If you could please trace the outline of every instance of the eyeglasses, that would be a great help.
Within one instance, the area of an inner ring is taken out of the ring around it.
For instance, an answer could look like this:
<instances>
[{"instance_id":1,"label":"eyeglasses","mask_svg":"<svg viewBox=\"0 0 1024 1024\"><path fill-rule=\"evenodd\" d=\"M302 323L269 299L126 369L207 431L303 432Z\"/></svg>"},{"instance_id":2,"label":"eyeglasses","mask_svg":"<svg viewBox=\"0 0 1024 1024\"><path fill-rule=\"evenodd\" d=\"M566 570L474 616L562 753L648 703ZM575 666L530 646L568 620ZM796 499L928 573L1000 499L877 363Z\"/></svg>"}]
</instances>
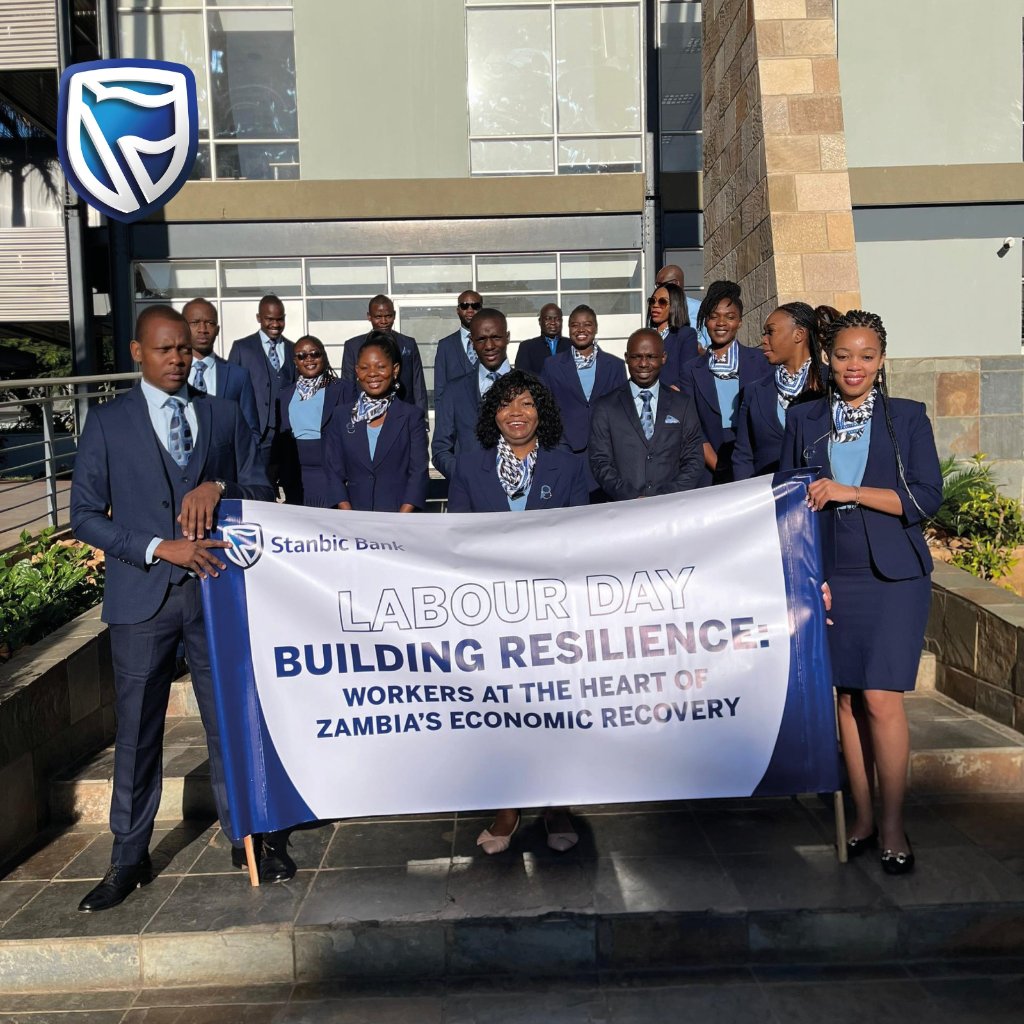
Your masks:
<instances>
[{"instance_id":1,"label":"eyeglasses","mask_svg":"<svg viewBox=\"0 0 1024 1024\"><path fill-rule=\"evenodd\" d=\"M648 305L653 305L661 307L666 307L670 305L670 300L663 298L655 299L651 297L648 301Z\"/></svg>"},{"instance_id":2,"label":"eyeglasses","mask_svg":"<svg viewBox=\"0 0 1024 1024\"><path fill-rule=\"evenodd\" d=\"M295 359L302 361L310 361L323 358L322 353L315 351L295 352Z\"/></svg>"},{"instance_id":3,"label":"eyeglasses","mask_svg":"<svg viewBox=\"0 0 1024 1024\"><path fill-rule=\"evenodd\" d=\"M457 307L461 310L480 310L482 307L482 302L460 302Z\"/></svg>"}]
</instances>

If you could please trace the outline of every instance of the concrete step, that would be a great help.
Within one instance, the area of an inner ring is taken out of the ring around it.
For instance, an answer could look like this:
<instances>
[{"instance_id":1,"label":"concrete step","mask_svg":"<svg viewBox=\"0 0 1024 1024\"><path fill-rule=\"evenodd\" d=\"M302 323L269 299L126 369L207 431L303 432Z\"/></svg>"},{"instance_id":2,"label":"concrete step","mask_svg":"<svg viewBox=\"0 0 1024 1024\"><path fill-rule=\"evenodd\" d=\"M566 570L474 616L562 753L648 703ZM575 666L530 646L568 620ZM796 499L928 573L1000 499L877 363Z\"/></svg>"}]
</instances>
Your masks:
<instances>
[{"instance_id":1,"label":"concrete step","mask_svg":"<svg viewBox=\"0 0 1024 1024\"><path fill-rule=\"evenodd\" d=\"M199 711L192 686L191 676L187 675L172 682L167 714L168 718L198 717Z\"/></svg>"}]
</instances>

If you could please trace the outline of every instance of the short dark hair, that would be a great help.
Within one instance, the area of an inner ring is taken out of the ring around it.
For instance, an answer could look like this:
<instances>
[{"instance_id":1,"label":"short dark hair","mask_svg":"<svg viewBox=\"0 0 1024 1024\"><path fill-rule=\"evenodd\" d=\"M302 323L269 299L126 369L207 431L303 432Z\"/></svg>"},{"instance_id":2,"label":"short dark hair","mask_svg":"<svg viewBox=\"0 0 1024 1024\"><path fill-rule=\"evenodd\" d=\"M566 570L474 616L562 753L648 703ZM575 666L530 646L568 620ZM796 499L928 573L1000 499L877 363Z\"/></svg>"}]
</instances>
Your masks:
<instances>
[{"instance_id":1,"label":"short dark hair","mask_svg":"<svg viewBox=\"0 0 1024 1024\"><path fill-rule=\"evenodd\" d=\"M368 348L378 348L395 365L401 365L401 354L397 343L393 335L389 332L375 330L368 333L365 339L360 343L356 359Z\"/></svg>"},{"instance_id":2,"label":"short dark hair","mask_svg":"<svg viewBox=\"0 0 1024 1024\"><path fill-rule=\"evenodd\" d=\"M187 322L183 314L167 304L157 304L145 307L139 314L135 323L134 340L141 342L141 337L145 328L151 320L161 320L175 322L179 322L187 327Z\"/></svg>"},{"instance_id":3,"label":"short dark hair","mask_svg":"<svg viewBox=\"0 0 1024 1024\"><path fill-rule=\"evenodd\" d=\"M259 301L258 308L261 308L265 305L276 304L284 308L284 304L280 298L276 294L268 293L261 297Z\"/></svg>"},{"instance_id":4,"label":"short dark hair","mask_svg":"<svg viewBox=\"0 0 1024 1024\"><path fill-rule=\"evenodd\" d=\"M483 307L475 313L470 322L471 327L472 322L478 319L493 318L500 320L504 326L506 331L508 330L507 319L504 313L497 309L489 307Z\"/></svg>"},{"instance_id":5,"label":"short dark hair","mask_svg":"<svg viewBox=\"0 0 1024 1024\"><path fill-rule=\"evenodd\" d=\"M527 390L534 400L538 415L538 441L541 448L550 449L556 448L562 436L562 422L556 401L548 388L537 377L520 370L512 370L494 382L482 399L476 430L477 438L483 448L492 449L496 447L501 435L496 422L496 415L499 409Z\"/></svg>"},{"instance_id":6,"label":"short dark hair","mask_svg":"<svg viewBox=\"0 0 1024 1024\"><path fill-rule=\"evenodd\" d=\"M393 300L387 294L378 294L369 299L367 310L369 313L373 306L377 304L387 304L393 309L395 308Z\"/></svg>"},{"instance_id":7,"label":"short dark hair","mask_svg":"<svg viewBox=\"0 0 1024 1024\"><path fill-rule=\"evenodd\" d=\"M588 305L584 304L578 304L571 312L569 316L569 321L578 314L588 314L594 318L595 322L597 321L597 315L594 309Z\"/></svg>"}]
</instances>

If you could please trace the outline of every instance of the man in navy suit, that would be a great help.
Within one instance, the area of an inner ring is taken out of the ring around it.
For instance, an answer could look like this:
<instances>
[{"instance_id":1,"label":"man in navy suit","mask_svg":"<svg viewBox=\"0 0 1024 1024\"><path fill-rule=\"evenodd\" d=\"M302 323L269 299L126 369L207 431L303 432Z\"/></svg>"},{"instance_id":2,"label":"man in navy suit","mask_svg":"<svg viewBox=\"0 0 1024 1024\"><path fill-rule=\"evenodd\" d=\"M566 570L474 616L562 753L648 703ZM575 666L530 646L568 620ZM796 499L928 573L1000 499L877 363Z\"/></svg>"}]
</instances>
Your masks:
<instances>
[{"instance_id":1,"label":"man in navy suit","mask_svg":"<svg viewBox=\"0 0 1024 1024\"><path fill-rule=\"evenodd\" d=\"M558 353L567 352L570 347L570 339L562 335L563 314L557 303L547 303L540 311L538 318L541 331L540 336L521 343L517 352L514 365L516 369L520 369L539 377L543 370L547 360Z\"/></svg>"},{"instance_id":2,"label":"man in navy suit","mask_svg":"<svg viewBox=\"0 0 1024 1024\"><path fill-rule=\"evenodd\" d=\"M496 309L483 308L474 316L470 326L470 336L477 362L473 370L451 382L440 401L436 403L435 427L431 443L431 454L434 467L450 481L455 468L456 456L463 452L481 450L476 431L481 397L486 393L494 382L512 370L507 358L507 348L510 336L505 315Z\"/></svg>"},{"instance_id":3,"label":"man in navy suit","mask_svg":"<svg viewBox=\"0 0 1024 1024\"><path fill-rule=\"evenodd\" d=\"M477 291L467 290L459 294L456 309L461 325L458 330L440 339L436 348L434 364L434 396L435 412L439 407L441 398L450 382L472 371L477 366L477 358L470 341L470 324L473 318L483 307L483 298Z\"/></svg>"},{"instance_id":4,"label":"man in navy suit","mask_svg":"<svg viewBox=\"0 0 1024 1024\"><path fill-rule=\"evenodd\" d=\"M426 418L428 414L428 399L422 362L416 339L393 330L397 312L392 301L387 295L379 294L371 299L368 305L367 318L371 325L371 331L383 331L391 334L397 344L401 358L398 397L408 403L418 406ZM341 379L349 381L355 381L355 365L360 347L369 334L360 334L347 340L344 345L341 372Z\"/></svg>"},{"instance_id":5,"label":"man in navy suit","mask_svg":"<svg viewBox=\"0 0 1024 1024\"><path fill-rule=\"evenodd\" d=\"M583 459L591 504L607 500L591 473L587 452L593 405L599 398L626 384L627 376L624 361L600 349L597 343L598 318L593 308L581 304L572 311L569 322L570 351L557 354L544 362L541 378L552 393L559 408L562 421L562 445Z\"/></svg>"},{"instance_id":6,"label":"man in navy suit","mask_svg":"<svg viewBox=\"0 0 1024 1024\"><path fill-rule=\"evenodd\" d=\"M656 330L645 328L633 333L627 342L626 357L629 379L626 384L598 400L593 409L589 450L590 464L597 483L613 501L685 491L697 486L704 467L701 428L692 399L687 394L660 386L659 377L665 361L664 342Z\"/></svg>"},{"instance_id":7,"label":"man in navy suit","mask_svg":"<svg viewBox=\"0 0 1024 1024\"><path fill-rule=\"evenodd\" d=\"M261 455L267 468L270 484L276 488L279 482L279 468L274 447L280 424L279 399L280 391L287 385L295 382L294 344L284 337L285 317L284 305L276 295L270 294L261 297L256 318L260 326L256 333L234 341L227 360L248 370L254 391L257 405Z\"/></svg>"},{"instance_id":8,"label":"man in navy suit","mask_svg":"<svg viewBox=\"0 0 1024 1024\"><path fill-rule=\"evenodd\" d=\"M191 389L187 382L192 357L190 329L183 316L169 306L148 306L139 317L130 351L142 370L142 381L126 394L90 410L79 442L71 492L71 523L75 536L106 554L106 580L102 618L109 624L115 683L117 723L110 823L114 838L110 867L103 880L80 902L80 911L101 911L116 905L153 877L148 847L161 795L164 722L178 643L184 641L209 748L211 781L222 826L230 827L198 577L216 577L225 566L218 551L228 544L208 538L221 497L267 500L274 498L252 436L237 404ZM267 880L288 877L290 859L283 848ZM240 849L232 857L239 867L245 860ZM277 837L266 837L272 854Z\"/></svg>"},{"instance_id":9,"label":"man in navy suit","mask_svg":"<svg viewBox=\"0 0 1024 1024\"><path fill-rule=\"evenodd\" d=\"M188 383L197 390L238 403L244 418L259 443L259 417L252 383L248 371L216 355L213 350L219 331L218 314L212 303L198 296L186 304L182 313L189 325L192 339L192 363Z\"/></svg>"}]
</instances>

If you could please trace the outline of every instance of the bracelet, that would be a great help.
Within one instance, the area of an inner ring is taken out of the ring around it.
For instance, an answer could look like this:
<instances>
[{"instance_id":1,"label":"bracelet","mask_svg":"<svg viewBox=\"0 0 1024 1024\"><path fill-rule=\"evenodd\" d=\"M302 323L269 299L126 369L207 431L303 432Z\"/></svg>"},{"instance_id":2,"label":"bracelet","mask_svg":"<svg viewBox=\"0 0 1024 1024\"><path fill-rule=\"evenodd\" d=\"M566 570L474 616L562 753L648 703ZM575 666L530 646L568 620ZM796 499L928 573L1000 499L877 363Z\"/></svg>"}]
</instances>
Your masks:
<instances>
[{"instance_id":1,"label":"bracelet","mask_svg":"<svg viewBox=\"0 0 1024 1024\"><path fill-rule=\"evenodd\" d=\"M855 497L854 502L855 506L860 507L861 503L861 490L859 486L855 487Z\"/></svg>"}]
</instances>

